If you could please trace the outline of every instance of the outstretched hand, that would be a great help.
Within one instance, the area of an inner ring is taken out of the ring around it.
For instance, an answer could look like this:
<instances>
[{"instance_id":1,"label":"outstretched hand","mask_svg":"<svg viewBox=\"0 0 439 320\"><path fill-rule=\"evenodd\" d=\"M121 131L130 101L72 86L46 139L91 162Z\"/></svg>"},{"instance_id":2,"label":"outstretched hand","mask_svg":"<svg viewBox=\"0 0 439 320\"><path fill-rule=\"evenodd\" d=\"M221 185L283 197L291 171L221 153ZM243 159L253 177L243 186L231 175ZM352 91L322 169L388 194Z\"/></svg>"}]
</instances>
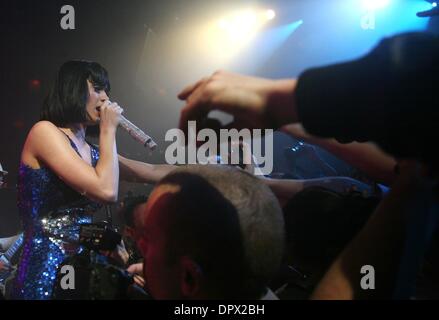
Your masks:
<instances>
[{"instance_id":1,"label":"outstretched hand","mask_svg":"<svg viewBox=\"0 0 439 320\"><path fill-rule=\"evenodd\" d=\"M201 124L205 122L210 111L216 110L224 112L234 116L234 121L228 127L240 129L245 128L271 128L276 129L284 125L298 121L295 108L294 93L296 85L296 80L274 80L245 76L222 71L218 71L211 76L203 79L185 88L177 97L187 102L181 113L179 128L187 132L188 121L196 121Z\"/></svg>"}]
</instances>

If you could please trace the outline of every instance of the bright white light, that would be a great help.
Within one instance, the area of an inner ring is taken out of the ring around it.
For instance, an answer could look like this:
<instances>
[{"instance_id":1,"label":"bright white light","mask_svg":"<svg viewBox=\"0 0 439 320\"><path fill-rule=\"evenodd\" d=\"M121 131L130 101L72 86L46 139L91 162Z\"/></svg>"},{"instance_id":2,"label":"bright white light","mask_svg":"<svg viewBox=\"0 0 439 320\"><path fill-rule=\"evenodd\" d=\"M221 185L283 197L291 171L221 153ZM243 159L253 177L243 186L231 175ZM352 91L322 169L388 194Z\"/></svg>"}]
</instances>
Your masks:
<instances>
[{"instance_id":1,"label":"bright white light","mask_svg":"<svg viewBox=\"0 0 439 320\"><path fill-rule=\"evenodd\" d=\"M203 44L203 49L206 53L203 55L209 56L211 60L215 60L218 64L223 63L235 56L251 43L256 37L258 33L270 20L275 18L276 14L273 10L252 8L247 8L243 10L232 11L221 16L204 27L197 38L204 39L199 41Z\"/></svg>"},{"instance_id":2,"label":"bright white light","mask_svg":"<svg viewBox=\"0 0 439 320\"><path fill-rule=\"evenodd\" d=\"M267 10L266 15L267 19L269 20L273 20L276 16L276 14L274 10Z\"/></svg>"},{"instance_id":3,"label":"bright white light","mask_svg":"<svg viewBox=\"0 0 439 320\"><path fill-rule=\"evenodd\" d=\"M229 27L229 22L225 19L221 19L218 24L219 28L223 30L227 30Z\"/></svg>"},{"instance_id":4,"label":"bright white light","mask_svg":"<svg viewBox=\"0 0 439 320\"><path fill-rule=\"evenodd\" d=\"M262 22L258 15L255 11L251 10L241 11L223 18L218 21L218 26L223 34L222 38L229 38L231 41L238 42L244 41L256 32L261 26Z\"/></svg>"},{"instance_id":5,"label":"bright white light","mask_svg":"<svg viewBox=\"0 0 439 320\"><path fill-rule=\"evenodd\" d=\"M437 7L437 2L433 2L432 5L433 8Z\"/></svg>"},{"instance_id":6,"label":"bright white light","mask_svg":"<svg viewBox=\"0 0 439 320\"><path fill-rule=\"evenodd\" d=\"M390 0L363 0L363 5L366 10L371 10L371 11L384 8L390 4Z\"/></svg>"}]
</instances>

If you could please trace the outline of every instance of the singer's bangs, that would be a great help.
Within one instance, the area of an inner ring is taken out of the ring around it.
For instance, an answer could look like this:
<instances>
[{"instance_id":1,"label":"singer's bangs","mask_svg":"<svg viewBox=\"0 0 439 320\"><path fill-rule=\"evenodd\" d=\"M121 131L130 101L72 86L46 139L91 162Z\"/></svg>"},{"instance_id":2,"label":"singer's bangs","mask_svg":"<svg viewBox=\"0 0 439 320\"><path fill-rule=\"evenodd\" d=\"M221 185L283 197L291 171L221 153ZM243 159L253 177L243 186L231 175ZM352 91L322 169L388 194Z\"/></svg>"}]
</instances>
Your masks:
<instances>
[{"instance_id":1,"label":"singer's bangs","mask_svg":"<svg viewBox=\"0 0 439 320\"><path fill-rule=\"evenodd\" d=\"M44 102L41 112L40 120L46 120L51 122L60 127L75 123L83 123L87 121L86 105L89 95L87 80L91 81L94 87L100 90L104 90L108 93L110 90L110 83L107 71L99 63L80 60L67 61L62 65L59 71L55 82L50 92Z\"/></svg>"},{"instance_id":2,"label":"singer's bangs","mask_svg":"<svg viewBox=\"0 0 439 320\"><path fill-rule=\"evenodd\" d=\"M88 79L92 83L94 87L99 89L100 90L104 90L108 95L111 89L111 88L107 70L97 63L93 62L92 62L90 66L90 75Z\"/></svg>"}]
</instances>

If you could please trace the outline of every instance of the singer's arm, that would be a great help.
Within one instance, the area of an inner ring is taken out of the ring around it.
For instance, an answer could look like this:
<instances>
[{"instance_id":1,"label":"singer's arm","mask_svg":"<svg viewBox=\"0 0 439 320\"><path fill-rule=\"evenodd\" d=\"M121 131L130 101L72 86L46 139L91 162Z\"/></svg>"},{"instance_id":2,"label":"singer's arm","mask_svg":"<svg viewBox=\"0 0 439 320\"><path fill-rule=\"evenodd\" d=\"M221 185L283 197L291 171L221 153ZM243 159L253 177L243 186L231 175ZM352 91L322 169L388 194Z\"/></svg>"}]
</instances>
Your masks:
<instances>
[{"instance_id":1,"label":"singer's arm","mask_svg":"<svg viewBox=\"0 0 439 320\"><path fill-rule=\"evenodd\" d=\"M166 164L160 165L146 163L125 158L119 155L119 159L120 179L124 181L130 182L143 183L149 183L153 184L156 183L169 173L178 167L176 166Z\"/></svg>"}]
</instances>

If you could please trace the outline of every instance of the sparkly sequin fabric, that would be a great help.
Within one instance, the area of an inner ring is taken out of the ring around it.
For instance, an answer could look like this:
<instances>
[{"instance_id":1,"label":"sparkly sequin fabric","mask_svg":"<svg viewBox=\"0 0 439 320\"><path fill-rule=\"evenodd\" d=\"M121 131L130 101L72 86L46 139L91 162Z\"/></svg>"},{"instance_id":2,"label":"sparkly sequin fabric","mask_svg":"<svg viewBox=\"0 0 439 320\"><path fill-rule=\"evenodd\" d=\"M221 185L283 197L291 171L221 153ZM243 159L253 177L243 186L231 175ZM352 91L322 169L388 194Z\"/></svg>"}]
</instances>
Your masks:
<instances>
[{"instance_id":1,"label":"sparkly sequin fabric","mask_svg":"<svg viewBox=\"0 0 439 320\"><path fill-rule=\"evenodd\" d=\"M72 189L63 182L49 168L34 169L20 163L18 186L18 206L22 221L24 233L23 249L19 264L12 295L12 299L41 300L51 298L53 288L58 267L65 258L81 252L82 248L77 243L79 236L79 229L81 224L92 223L92 213L99 209L100 205L89 200ZM100 155L97 147L91 146L92 163L95 167ZM72 147L79 153L74 143L70 140Z\"/></svg>"}]
</instances>

